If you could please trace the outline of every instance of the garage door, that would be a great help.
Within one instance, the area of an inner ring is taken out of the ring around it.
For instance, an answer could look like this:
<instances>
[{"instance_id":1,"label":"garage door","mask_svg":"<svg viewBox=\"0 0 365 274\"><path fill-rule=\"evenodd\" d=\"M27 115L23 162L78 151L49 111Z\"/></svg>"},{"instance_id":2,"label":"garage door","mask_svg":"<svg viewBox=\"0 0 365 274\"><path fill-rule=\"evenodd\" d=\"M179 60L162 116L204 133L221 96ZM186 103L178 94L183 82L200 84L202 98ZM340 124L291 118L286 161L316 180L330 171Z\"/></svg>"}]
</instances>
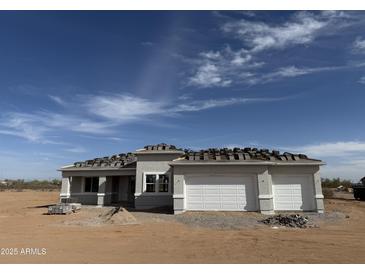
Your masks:
<instances>
[{"instance_id":1,"label":"garage door","mask_svg":"<svg viewBox=\"0 0 365 274\"><path fill-rule=\"evenodd\" d=\"M256 181L253 176L194 176L186 177L185 181L186 185L186 206L188 210L211 210L234 211L256 211L258 207L257 202Z\"/></svg>"},{"instance_id":2,"label":"garage door","mask_svg":"<svg viewBox=\"0 0 365 274\"><path fill-rule=\"evenodd\" d=\"M274 210L301 211L305 211L314 210L313 182L311 176L305 175L272 175L273 188Z\"/></svg>"}]
</instances>

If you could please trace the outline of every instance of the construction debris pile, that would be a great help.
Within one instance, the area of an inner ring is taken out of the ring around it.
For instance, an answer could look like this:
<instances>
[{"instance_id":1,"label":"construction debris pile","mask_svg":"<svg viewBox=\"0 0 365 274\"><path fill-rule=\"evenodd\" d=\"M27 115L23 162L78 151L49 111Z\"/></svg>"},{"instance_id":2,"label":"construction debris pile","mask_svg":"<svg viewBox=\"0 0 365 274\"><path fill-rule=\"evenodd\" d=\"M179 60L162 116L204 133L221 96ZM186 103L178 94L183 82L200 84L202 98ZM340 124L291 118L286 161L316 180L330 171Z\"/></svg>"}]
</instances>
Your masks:
<instances>
[{"instance_id":1,"label":"construction debris pile","mask_svg":"<svg viewBox=\"0 0 365 274\"><path fill-rule=\"evenodd\" d=\"M265 219L258 221L260 222L267 225L274 226L283 226L293 228L306 228L310 226L308 226L309 218L306 216L302 216L298 214L287 215L283 215L279 214L279 215L272 216Z\"/></svg>"},{"instance_id":2,"label":"construction debris pile","mask_svg":"<svg viewBox=\"0 0 365 274\"><path fill-rule=\"evenodd\" d=\"M60 204L53 205L48 207L48 215L54 215L63 214L61 215L67 214L74 213L80 210L81 210L81 204L79 203L58 203Z\"/></svg>"}]
</instances>

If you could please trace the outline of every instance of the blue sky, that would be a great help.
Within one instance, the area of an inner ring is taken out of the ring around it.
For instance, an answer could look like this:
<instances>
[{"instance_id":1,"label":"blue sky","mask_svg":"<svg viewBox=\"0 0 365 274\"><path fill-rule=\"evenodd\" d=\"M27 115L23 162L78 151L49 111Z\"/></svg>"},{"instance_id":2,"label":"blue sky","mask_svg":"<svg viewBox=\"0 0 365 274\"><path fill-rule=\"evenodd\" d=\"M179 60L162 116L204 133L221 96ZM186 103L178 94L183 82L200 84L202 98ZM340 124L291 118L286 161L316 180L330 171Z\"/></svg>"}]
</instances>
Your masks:
<instances>
[{"instance_id":1,"label":"blue sky","mask_svg":"<svg viewBox=\"0 0 365 274\"><path fill-rule=\"evenodd\" d=\"M253 11L239 12L130 12L67 12L63 11L43 12L1 12L0 14L1 57L0 68L0 178L53 178L61 176L55 169L75 161L131 151L149 144L164 142L174 144L180 147L196 149L212 147L252 146L306 153L311 157L327 161L322 174L329 177L339 176L356 180L365 175L365 130L364 126L365 76L365 12L313 12L299 11L283 12Z\"/></svg>"}]
</instances>

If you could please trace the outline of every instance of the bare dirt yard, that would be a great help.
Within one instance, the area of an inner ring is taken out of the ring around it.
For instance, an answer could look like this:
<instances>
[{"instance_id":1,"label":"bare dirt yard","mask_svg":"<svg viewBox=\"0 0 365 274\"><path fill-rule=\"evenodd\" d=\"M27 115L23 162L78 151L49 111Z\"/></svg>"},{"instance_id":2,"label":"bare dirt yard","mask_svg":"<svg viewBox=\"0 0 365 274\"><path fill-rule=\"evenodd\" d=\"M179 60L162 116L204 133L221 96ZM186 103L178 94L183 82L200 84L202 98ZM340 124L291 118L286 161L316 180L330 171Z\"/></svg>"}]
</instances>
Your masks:
<instances>
[{"instance_id":1,"label":"bare dirt yard","mask_svg":"<svg viewBox=\"0 0 365 274\"><path fill-rule=\"evenodd\" d=\"M257 222L262 216L256 213L193 212L175 216L167 214L123 211L111 217L110 208L98 209L84 206L80 212L68 215L45 215L47 209L46 205L55 203L58 199L58 192L47 192L26 191L22 192L0 192L0 246L1 250L0 263L365 263L365 202L343 199L326 199L326 214L319 216L315 214L308 215L318 227L302 229L284 228L275 229ZM33 252L26 252L26 248L32 248ZM33 251L39 248L39 256Z\"/></svg>"}]
</instances>

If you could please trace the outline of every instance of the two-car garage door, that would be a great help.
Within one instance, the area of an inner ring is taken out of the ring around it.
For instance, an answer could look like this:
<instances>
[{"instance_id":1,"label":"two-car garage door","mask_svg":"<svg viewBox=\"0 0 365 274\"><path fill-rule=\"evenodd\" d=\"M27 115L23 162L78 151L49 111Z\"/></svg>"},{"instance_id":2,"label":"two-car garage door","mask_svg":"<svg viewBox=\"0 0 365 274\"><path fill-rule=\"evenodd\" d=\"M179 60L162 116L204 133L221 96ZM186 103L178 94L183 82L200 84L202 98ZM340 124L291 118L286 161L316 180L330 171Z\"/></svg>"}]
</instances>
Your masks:
<instances>
[{"instance_id":1,"label":"two-car garage door","mask_svg":"<svg viewBox=\"0 0 365 274\"><path fill-rule=\"evenodd\" d=\"M187 210L211 210L234 211L254 211L258 210L257 193L256 186L257 184L254 176L187 176L185 180L186 186L186 206Z\"/></svg>"}]
</instances>

